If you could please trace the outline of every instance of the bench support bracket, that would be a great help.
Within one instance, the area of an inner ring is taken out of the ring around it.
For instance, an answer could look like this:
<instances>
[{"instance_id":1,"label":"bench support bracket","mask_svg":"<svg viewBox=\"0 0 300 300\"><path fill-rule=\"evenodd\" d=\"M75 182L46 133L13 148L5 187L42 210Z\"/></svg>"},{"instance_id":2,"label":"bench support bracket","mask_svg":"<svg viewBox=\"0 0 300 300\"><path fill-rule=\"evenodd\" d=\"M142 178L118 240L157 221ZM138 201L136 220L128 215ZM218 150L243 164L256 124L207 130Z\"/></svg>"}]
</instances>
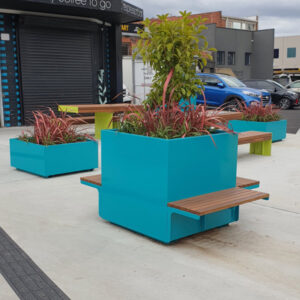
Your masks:
<instances>
[{"instance_id":1,"label":"bench support bracket","mask_svg":"<svg viewBox=\"0 0 300 300\"><path fill-rule=\"evenodd\" d=\"M97 139L101 139L101 130L106 129L111 129L113 128L113 124L112 120L113 116L113 113L101 112L96 112L95 115L95 138Z\"/></svg>"},{"instance_id":2,"label":"bench support bracket","mask_svg":"<svg viewBox=\"0 0 300 300\"><path fill-rule=\"evenodd\" d=\"M267 156L271 156L271 151L272 141L270 140L266 141L265 141L253 143L250 144L250 154L262 155Z\"/></svg>"}]
</instances>

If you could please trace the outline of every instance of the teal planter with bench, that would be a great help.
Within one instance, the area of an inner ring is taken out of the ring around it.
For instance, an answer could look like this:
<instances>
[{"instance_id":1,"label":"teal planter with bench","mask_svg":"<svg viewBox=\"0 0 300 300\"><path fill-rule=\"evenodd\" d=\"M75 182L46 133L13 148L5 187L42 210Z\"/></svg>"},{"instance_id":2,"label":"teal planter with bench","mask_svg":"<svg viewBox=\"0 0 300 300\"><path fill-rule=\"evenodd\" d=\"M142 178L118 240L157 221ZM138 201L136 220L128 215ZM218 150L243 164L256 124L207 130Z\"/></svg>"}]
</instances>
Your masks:
<instances>
[{"instance_id":1,"label":"teal planter with bench","mask_svg":"<svg viewBox=\"0 0 300 300\"><path fill-rule=\"evenodd\" d=\"M11 166L23 171L44 177L47 177L64 174L75 172L90 170L98 168L98 143L90 140L83 142L46 146L25 142L16 138L14 139L10 139L10 152Z\"/></svg>"},{"instance_id":2,"label":"teal planter with bench","mask_svg":"<svg viewBox=\"0 0 300 300\"><path fill-rule=\"evenodd\" d=\"M254 131L271 132L272 134L272 142L274 142L282 140L286 138L286 134L287 122L286 120L282 120L270 122L257 122L253 121L235 120L231 120L233 121L229 121L229 128L231 128L236 132Z\"/></svg>"},{"instance_id":3,"label":"teal planter with bench","mask_svg":"<svg viewBox=\"0 0 300 300\"><path fill-rule=\"evenodd\" d=\"M238 206L216 212L201 217L191 213L168 207L168 203L181 199L232 188L236 186L237 153L238 139L237 135L225 133L218 133L213 135L216 147L209 136L204 136L170 140L134 135L111 130L103 130L102 135L101 151L102 155L102 185L99 189L99 214L103 219L160 241L167 243L177 239L210 229L226 225L238 220ZM93 184L86 184L95 187Z\"/></svg>"}]
</instances>

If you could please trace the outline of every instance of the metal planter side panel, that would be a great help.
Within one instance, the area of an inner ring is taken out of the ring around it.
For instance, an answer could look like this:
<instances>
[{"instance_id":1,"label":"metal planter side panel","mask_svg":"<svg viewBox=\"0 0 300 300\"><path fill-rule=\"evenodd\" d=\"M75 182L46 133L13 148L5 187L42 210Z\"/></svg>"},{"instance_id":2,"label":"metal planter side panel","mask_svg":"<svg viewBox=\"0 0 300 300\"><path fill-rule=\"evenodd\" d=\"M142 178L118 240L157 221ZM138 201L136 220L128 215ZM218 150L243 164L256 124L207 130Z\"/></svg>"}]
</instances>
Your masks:
<instances>
[{"instance_id":1,"label":"metal planter side panel","mask_svg":"<svg viewBox=\"0 0 300 300\"><path fill-rule=\"evenodd\" d=\"M46 177L45 149L45 147L43 146L31 143L27 143L16 138L17 139L10 139L10 156L11 166L23 171Z\"/></svg>"},{"instance_id":2,"label":"metal planter side panel","mask_svg":"<svg viewBox=\"0 0 300 300\"><path fill-rule=\"evenodd\" d=\"M85 141L87 142L74 143L49 146L45 148L46 168L47 176L51 176L56 175L95 169L98 167L98 146L97 142L93 141Z\"/></svg>"},{"instance_id":3,"label":"metal planter side panel","mask_svg":"<svg viewBox=\"0 0 300 300\"><path fill-rule=\"evenodd\" d=\"M286 136L287 120L282 120L271 122L257 122L251 121L237 120L233 120L228 123L232 126L232 127L234 131L239 132L252 131L271 132L272 134L272 140L273 142L282 140L286 138Z\"/></svg>"},{"instance_id":4,"label":"metal planter side panel","mask_svg":"<svg viewBox=\"0 0 300 300\"><path fill-rule=\"evenodd\" d=\"M236 186L237 159L238 141L238 136L234 134L222 133L212 134L213 142L210 136L174 140L170 141L169 152L168 193L168 202L175 201L231 188ZM170 227L170 236L172 241L194 234L225 225L238 220L238 207L236 207L199 217L199 221L187 216L181 211L169 209Z\"/></svg>"},{"instance_id":5,"label":"metal planter side panel","mask_svg":"<svg viewBox=\"0 0 300 300\"><path fill-rule=\"evenodd\" d=\"M235 187L236 183L237 161L237 156L238 138L236 134L220 133L205 136L171 140L169 141L168 166L168 202L174 201L200 195L218 191Z\"/></svg>"},{"instance_id":6,"label":"metal planter side panel","mask_svg":"<svg viewBox=\"0 0 300 300\"><path fill-rule=\"evenodd\" d=\"M46 177L63 174L93 169L98 167L98 144L93 141L50 146L45 146L24 142L17 139L10 139L10 148L11 166L24 171L41 176Z\"/></svg>"},{"instance_id":7,"label":"metal planter side panel","mask_svg":"<svg viewBox=\"0 0 300 300\"><path fill-rule=\"evenodd\" d=\"M167 207L166 202L167 197L168 147L168 143L164 140L122 133L111 130L103 130L101 139L102 173L102 184L99 202L99 214L102 218L111 222L159 240L164 240L168 233Z\"/></svg>"}]
</instances>

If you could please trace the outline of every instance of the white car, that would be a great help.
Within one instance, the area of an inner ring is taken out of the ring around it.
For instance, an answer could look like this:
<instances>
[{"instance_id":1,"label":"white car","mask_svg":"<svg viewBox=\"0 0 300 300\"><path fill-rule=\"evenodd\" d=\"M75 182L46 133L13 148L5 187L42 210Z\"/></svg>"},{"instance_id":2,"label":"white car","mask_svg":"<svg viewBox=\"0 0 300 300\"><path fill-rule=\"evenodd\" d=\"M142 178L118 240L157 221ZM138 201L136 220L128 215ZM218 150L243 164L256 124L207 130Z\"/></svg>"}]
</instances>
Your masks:
<instances>
[{"instance_id":1,"label":"white car","mask_svg":"<svg viewBox=\"0 0 300 300\"><path fill-rule=\"evenodd\" d=\"M290 90L299 94L300 97L300 80L296 80L298 81L295 81L287 85L286 88Z\"/></svg>"}]
</instances>

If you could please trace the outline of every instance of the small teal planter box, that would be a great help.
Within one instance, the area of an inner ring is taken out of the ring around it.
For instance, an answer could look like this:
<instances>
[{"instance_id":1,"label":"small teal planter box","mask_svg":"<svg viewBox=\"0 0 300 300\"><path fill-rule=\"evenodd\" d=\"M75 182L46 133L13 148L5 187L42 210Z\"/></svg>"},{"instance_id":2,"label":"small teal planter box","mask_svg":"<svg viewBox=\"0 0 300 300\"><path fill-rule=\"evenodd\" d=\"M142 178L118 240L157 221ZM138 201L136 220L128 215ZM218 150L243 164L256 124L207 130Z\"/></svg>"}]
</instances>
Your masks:
<instances>
[{"instance_id":1,"label":"small teal planter box","mask_svg":"<svg viewBox=\"0 0 300 300\"><path fill-rule=\"evenodd\" d=\"M286 134L287 122L286 120L282 120L270 122L257 122L251 121L237 120L233 120L228 123L230 124L235 132L256 131L267 132L271 132L272 134L272 140L273 142L282 140L286 138ZM230 125L229 128L231 128Z\"/></svg>"},{"instance_id":2,"label":"small teal planter box","mask_svg":"<svg viewBox=\"0 0 300 300\"><path fill-rule=\"evenodd\" d=\"M168 140L123 133L111 130L103 130L102 135L102 185L99 189L99 215L106 220L147 236L166 243L203 231L228 224L238 220L239 207L227 209L201 217L196 215L174 209L167 206L169 202L226 189L236 187L237 151L238 139L237 135L223 133L213 134L216 147L209 136L193 137L189 138Z\"/></svg>"},{"instance_id":3,"label":"small teal planter box","mask_svg":"<svg viewBox=\"0 0 300 300\"><path fill-rule=\"evenodd\" d=\"M90 141L75 143L57 145L45 146L32 143L27 143L18 139L10 139L10 152L11 166L21 170L44 177L48 177L56 175L88 170L91 170L98 167L98 144L94 141Z\"/></svg>"}]
</instances>

